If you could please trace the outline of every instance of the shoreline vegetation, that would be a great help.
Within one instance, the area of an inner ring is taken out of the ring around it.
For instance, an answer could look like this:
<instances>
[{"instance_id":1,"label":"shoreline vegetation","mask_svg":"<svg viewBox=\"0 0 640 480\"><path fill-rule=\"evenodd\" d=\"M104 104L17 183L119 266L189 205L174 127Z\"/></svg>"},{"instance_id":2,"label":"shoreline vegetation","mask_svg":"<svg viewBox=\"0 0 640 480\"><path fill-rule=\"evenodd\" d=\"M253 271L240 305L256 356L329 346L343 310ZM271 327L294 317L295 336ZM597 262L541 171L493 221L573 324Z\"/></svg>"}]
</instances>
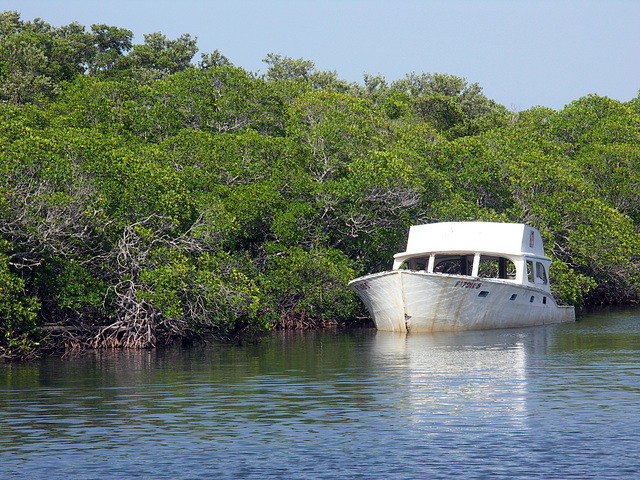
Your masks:
<instances>
[{"instance_id":1,"label":"shoreline vegetation","mask_svg":"<svg viewBox=\"0 0 640 480\"><path fill-rule=\"evenodd\" d=\"M515 113L483 95L481 86L450 74L412 73L394 81L365 73L362 84L342 81L336 72L316 70L312 61L268 53L265 73L248 72L217 51L196 56L198 42L187 33L172 41L159 32L145 35L143 43L133 45L133 32L113 26L73 24L55 27L40 19L24 21L16 11L0 13L0 359L32 358L43 353L98 348L152 348L211 335L221 338L242 338L278 328L314 328L330 324L349 325L367 316L365 308L346 284L359 275L388 269L393 254L403 249L409 225L442 221L480 220L528 223L540 231L551 259L553 294L560 303L579 306L635 303L640 286L640 96L626 103L590 94L556 111L542 106Z\"/></svg>"}]
</instances>

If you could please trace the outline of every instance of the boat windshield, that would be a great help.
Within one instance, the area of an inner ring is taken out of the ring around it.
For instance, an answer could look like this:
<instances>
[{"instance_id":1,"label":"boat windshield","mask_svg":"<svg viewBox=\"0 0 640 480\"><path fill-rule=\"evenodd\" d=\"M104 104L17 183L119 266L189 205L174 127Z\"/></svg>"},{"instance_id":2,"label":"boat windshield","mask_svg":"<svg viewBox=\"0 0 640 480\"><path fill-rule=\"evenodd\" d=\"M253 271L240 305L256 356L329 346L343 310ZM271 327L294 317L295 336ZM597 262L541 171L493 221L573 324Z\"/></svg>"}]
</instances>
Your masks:
<instances>
[{"instance_id":1,"label":"boat windshield","mask_svg":"<svg viewBox=\"0 0 640 480\"><path fill-rule=\"evenodd\" d=\"M478 271L478 277L489 278L493 278L515 280L516 278L516 268L514 264L510 259L503 257L481 255Z\"/></svg>"},{"instance_id":2,"label":"boat windshield","mask_svg":"<svg viewBox=\"0 0 640 480\"><path fill-rule=\"evenodd\" d=\"M469 276L474 275L484 278L491 278L516 280L516 268L513 261L505 257L488 255L480 255L478 266L474 265L475 253L466 253L464 254L439 254L433 255L431 259L427 257L413 258L408 260L402 264L401 269L408 269L416 271L428 271L434 273ZM434 263L429 268L430 260Z\"/></svg>"},{"instance_id":3,"label":"boat windshield","mask_svg":"<svg viewBox=\"0 0 640 480\"><path fill-rule=\"evenodd\" d=\"M434 265L433 272L438 273L460 275L471 275L473 264L474 255L460 255L454 256L436 255Z\"/></svg>"}]
</instances>

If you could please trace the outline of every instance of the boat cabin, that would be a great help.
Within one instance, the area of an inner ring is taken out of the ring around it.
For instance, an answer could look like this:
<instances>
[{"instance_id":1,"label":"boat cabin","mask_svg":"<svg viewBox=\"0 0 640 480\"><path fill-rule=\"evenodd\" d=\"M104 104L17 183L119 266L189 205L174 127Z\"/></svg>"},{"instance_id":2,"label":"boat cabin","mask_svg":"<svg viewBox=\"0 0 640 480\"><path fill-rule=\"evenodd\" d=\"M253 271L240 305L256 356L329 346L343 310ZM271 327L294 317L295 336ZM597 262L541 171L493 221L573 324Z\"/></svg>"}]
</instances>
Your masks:
<instances>
[{"instance_id":1,"label":"boat cabin","mask_svg":"<svg viewBox=\"0 0 640 480\"><path fill-rule=\"evenodd\" d=\"M429 273L459 275L480 278L491 278L512 281L524 285L528 284L550 291L548 271L552 260L545 256L541 237L537 229L524 224L495 223L487 222L446 222L414 226L410 228L406 251L394 255L394 270L405 269Z\"/></svg>"}]
</instances>

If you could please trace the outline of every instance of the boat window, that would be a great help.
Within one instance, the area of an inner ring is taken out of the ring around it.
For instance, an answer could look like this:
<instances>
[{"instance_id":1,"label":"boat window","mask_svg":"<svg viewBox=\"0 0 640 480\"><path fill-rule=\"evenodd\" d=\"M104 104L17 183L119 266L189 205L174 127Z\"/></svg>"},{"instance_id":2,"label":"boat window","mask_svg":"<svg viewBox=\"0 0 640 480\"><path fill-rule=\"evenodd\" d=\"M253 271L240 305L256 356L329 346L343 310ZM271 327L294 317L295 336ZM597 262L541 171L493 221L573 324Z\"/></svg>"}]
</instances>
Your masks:
<instances>
[{"instance_id":1,"label":"boat window","mask_svg":"<svg viewBox=\"0 0 640 480\"><path fill-rule=\"evenodd\" d=\"M448 255L437 255L435 258L433 272L436 273L450 274L465 275L470 275L472 271L474 255L458 255L454 256Z\"/></svg>"},{"instance_id":2,"label":"boat window","mask_svg":"<svg viewBox=\"0 0 640 480\"><path fill-rule=\"evenodd\" d=\"M533 261L529 260L526 261L527 270L528 280L530 283L534 283L534 276L533 265Z\"/></svg>"},{"instance_id":3,"label":"boat window","mask_svg":"<svg viewBox=\"0 0 640 480\"><path fill-rule=\"evenodd\" d=\"M427 265L428 259L420 258L414 258L409 260L408 260L400 266L400 269L421 270L425 270Z\"/></svg>"},{"instance_id":4,"label":"boat window","mask_svg":"<svg viewBox=\"0 0 640 480\"><path fill-rule=\"evenodd\" d=\"M547 285L547 277L544 265L540 262L536 262L536 283Z\"/></svg>"},{"instance_id":5,"label":"boat window","mask_svg":"<svg viewBox=\"0 0 640 480\"><path fill-rule=\"evenodd\" d=\"M461 264L460 257L452 257L444 258L436 257L434 265L434 272L437 273L455 274L459 274L461 270Z\"/></svg>"},{"instance_id":6,"label":"boat window","mask_svg":"<svg viewBox=\"0 0 640 480\"><path fill-rule=\"evenodd\" d=\"M473 267L474 255L463 255L459 258L461 258L461 269L460 274L463 275L471 275L473 270Z\"/></svg>"},{"instance_id":7,"label":"boat window","mask_svg":"<svg viewBox=\"0 0 640 480\"><path fill-rule=\"evenodd\" d=\"M495 278L515 280L516 276L516 269L514 263L510 260L504 257L498 257L483 255L480 258L478 273L478 277L491 278Z\"/></svg>"}]
</instances>

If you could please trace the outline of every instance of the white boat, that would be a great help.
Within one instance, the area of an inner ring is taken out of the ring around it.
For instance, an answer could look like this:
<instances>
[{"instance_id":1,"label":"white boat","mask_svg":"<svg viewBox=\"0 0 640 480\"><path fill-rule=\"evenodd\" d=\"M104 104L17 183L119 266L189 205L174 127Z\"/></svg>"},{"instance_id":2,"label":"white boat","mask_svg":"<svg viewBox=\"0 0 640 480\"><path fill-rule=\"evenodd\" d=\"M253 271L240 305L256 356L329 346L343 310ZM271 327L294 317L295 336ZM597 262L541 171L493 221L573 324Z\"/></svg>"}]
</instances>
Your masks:
<instances>
[{"instance_id":1,"label":"white boat","mask_svg":"<svg viewBox=\"0 0 640 480\"><path fill-rule=\"evenodd\" d=\"M549 267L552 261L544 253L542 239L537 229L524 224L477 222L447 222L414 226L410 228L406 251L394 255L393 270L367 275L351 281L349 285L364 302L378 330L400 332L426 332L472 330L519 327L569 322L575 321L574 306L559 306L551 294L549 279Z\"/></svg>"}]
</instances>

